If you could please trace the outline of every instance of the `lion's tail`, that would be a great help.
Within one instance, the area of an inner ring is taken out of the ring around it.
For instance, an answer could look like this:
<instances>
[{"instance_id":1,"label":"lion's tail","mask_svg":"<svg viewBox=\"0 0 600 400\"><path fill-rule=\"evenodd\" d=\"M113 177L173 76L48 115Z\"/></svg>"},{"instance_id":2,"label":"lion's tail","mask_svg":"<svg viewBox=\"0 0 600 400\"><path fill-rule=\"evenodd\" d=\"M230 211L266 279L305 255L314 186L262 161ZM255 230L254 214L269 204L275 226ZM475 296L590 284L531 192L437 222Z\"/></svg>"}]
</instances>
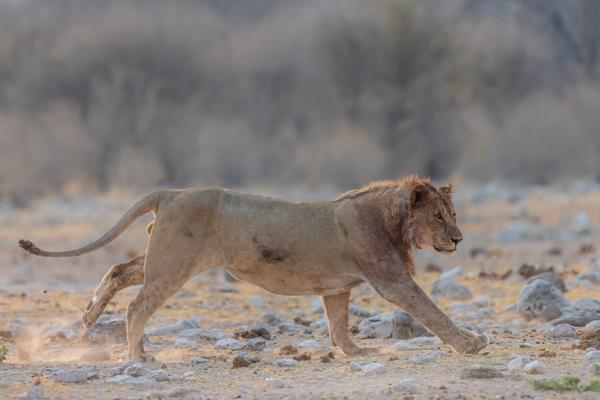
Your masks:
<instances>
[{"instance_id":1,"label":"lion's tail","mask_svg":"<svg viewBox=\"0 0 600 400\"><path fill-rule=\"evenodd\" d=\"M131 223L143 215L151 211L155 213L158 207L158 202L163 194L162 190L148 195L142 199L129 209L112 228L101 237L95 241L82 247L73 250L56 252L46 251L39 248L33 243L27 240L19 240L19 246L29 253L39 256L48 257L70 257L77 256L91 252L108 244L121 234Z\"/></svg>"}]
</instances>

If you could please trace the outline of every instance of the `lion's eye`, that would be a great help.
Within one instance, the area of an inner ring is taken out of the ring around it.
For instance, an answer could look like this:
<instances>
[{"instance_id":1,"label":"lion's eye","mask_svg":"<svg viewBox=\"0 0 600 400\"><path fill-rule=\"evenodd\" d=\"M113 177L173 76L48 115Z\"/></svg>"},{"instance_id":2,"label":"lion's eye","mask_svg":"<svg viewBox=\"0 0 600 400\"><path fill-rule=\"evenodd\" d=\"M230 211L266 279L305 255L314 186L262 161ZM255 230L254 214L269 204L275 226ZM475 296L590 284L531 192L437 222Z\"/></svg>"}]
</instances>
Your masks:
<instances>
[{"instance_id":1,"label":"lion's eye","mask_svg":"<svg viewBox=\"0 0 600 400\"><path fill-rule=\"evenodd\" d=\"M443 222L443 218L441 214L442 213L437 213L435 216L435 217L438 221Z\"/></svg>"}]
</instances>

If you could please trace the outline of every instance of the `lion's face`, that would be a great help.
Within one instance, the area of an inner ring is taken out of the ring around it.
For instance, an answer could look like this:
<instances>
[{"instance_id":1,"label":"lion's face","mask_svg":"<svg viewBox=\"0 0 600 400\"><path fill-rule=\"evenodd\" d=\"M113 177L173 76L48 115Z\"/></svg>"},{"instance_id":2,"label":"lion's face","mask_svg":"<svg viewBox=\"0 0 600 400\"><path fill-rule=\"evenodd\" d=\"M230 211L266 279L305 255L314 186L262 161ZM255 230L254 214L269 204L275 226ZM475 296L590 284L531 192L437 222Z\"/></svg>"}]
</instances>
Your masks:
<instances>
[{"instance_id":1,"label":"lion's face","mask_svg":"<svg viewBox=\"0 0 600 400\"><path fill-rule=\"evenodd\" d=\"M417 185L413 190L411 196L411 209L413 218L414 234L414 242L416 247L419 248L426 246L432 246L437 252L448 253L456 251L458 243L463 239L462 234L456 223L456 213L451 199L452 187L449 185L440 187L438 190L431 186L421 185Z\"/></svg>"}]
</instances>

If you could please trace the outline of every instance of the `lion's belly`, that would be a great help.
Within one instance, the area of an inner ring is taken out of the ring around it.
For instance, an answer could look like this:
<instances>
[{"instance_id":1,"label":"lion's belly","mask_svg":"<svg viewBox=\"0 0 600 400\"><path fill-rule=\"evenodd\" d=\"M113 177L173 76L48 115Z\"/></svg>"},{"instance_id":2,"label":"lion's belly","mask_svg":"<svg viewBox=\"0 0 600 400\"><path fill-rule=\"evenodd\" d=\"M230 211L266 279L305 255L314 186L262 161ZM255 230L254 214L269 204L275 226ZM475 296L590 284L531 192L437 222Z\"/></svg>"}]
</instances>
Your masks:
<instances>
[{"instance_id":1,"label":"lion's belly","mask_svg":"<svg viewBox=\"0 0 600 400\"><path fill-rule=\"evenodd\" d=\"M229 267L229 270L232 274L240 279L247 281L265 289L270 292L283 295L331 295L343 292L362 283L362 281L352 276L345 273L339 268L320 268L316 266L282 265L262 264L258 264L250 267L242 268Z\"/></svg>"}]
</instances>

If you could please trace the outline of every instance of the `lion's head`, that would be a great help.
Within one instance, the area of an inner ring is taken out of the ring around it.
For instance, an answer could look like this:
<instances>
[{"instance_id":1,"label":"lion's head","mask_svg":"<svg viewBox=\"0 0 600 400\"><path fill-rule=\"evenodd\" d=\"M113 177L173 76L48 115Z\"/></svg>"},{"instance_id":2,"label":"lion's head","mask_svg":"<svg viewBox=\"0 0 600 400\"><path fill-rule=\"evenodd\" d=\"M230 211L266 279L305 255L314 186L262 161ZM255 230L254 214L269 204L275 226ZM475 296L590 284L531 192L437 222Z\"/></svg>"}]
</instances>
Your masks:
<instances>
[{"instance_id":1,"label":"lion's head","mask_svg":"<svg viewBox=\"0 0 600 400\"><path fill-rule=\"evenodd\" d=\"M413 236L413 242L416 248L421 248L427 246L432 246L437 252L447 253L455 251L459 242L463 239L462 234L456 223L456 214L454 206L452 202L452 194L453 190L451 185L446 185L436 189L432 184L426 181L414 182L410 190L409 210L410 220L410 226Z\"/></svg>"}]
</instances>

